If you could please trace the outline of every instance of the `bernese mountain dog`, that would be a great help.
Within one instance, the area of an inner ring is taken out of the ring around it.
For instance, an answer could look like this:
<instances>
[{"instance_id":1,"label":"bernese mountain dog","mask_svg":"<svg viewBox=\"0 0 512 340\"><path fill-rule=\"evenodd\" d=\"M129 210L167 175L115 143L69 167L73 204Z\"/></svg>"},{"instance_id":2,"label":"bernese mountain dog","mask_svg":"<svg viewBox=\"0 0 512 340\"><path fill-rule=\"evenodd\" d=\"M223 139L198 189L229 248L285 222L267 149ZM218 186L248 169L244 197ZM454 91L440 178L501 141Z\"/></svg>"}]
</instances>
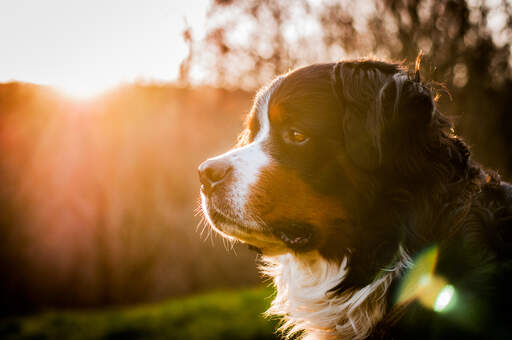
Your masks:
<instances>
[{"instance_id":1,"label":"bernese mountain dog","mask_svg":"<svg viewBox=\"0 0 512 340\"><path fill-rule=\"evenodd\" d=\"M244 242L260 252L263 272L272 278L277 292L268 313L282 318L281 330L285 336L315 339L497 339L512 337L512 187L492 171L486 170L471 158L469 149L453 129L451 121L436 108L436 91L432 84L420 80L418 69L409 71L401 65L373 60L355 60L311 65L294 70L275 79L258 93L235 148L200 164L199 169L203 213L213 229L227 238Z\"/></svg>"}]
</instances>

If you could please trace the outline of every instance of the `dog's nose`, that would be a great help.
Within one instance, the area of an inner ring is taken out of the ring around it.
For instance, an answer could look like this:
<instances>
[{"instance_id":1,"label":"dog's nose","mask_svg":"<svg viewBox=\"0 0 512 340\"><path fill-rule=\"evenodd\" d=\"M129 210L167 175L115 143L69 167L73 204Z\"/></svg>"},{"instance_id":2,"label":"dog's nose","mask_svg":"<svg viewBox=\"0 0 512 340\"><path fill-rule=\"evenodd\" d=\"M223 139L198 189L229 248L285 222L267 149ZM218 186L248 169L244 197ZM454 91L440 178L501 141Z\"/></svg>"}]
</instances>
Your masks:
<instances>
[{"instance_id":1,"label":"dog's nose","mask_svg":"<svg viewBox=\"0 0 512 340\"><path fill-rule=\"evenodd\" d=\"M227 174L231 171L232 167L228 161L221 159L209 159L201 164L198 168L199 177L202 185L202 189L206 194L210 194L213 190L215 186L223 182Z\"/></svg>"}]
</instances>

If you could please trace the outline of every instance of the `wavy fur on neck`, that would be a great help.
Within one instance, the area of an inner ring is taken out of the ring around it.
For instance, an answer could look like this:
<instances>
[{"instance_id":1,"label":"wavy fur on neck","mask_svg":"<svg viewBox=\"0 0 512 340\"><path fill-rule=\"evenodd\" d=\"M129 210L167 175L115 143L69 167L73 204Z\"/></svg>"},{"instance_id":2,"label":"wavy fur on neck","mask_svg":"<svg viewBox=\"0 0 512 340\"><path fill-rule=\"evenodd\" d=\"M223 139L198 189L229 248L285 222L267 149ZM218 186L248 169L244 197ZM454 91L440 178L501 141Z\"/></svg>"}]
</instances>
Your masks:
<instances>
[{"instance_id":1,"label":"wavy fur on neck","mask_svg":"<svg viewBox=\"0 0 512 340\"><path fill-rule=\"evenodd\" d=\"M400 247L398 259L392 269L383 269L378 277L374 281L360 289L351 289L339 294L330 291L346 278L348 271L348 260L346 256L341 263L327 261L316 252L312 252L305 254L288 254L275 257L263 257L261 269L263 273L271 277L275 286L277 293L267 314L281 317L283 321L279 330L288 338L297 335L304 339L362 339L368 336L374 327L382 318L386 310L386 294L393 279L401 275L404 270L412 264L411 259L404 250Z\"/></svg>"}]
</instances>

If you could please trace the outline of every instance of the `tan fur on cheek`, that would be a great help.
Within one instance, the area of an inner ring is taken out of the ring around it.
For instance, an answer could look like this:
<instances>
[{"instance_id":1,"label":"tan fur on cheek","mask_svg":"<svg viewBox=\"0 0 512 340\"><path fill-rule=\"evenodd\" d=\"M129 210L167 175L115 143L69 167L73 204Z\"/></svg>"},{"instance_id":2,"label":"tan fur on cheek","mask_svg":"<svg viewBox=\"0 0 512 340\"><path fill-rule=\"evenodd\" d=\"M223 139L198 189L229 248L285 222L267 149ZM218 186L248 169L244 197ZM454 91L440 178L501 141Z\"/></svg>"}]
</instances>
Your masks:
<instances>
[{"instance_id":1,"label":"tan fur on cheek","mask_svg":"<svg viewBox=\"0 0 512 340\"><path fill-rule=\"evenodd\" d=\"M297 173L292 170L279 166L275 163L263 168L259 175L258 181L250 187L247 209L251 215L260 217L268 226L274 223L289 221L303 223L307 223L320 228L327 225L334 220L343 219L346 215L343 210L340 202L330 197L318 193L309 185L300 178Z\"/></svg>"}]
</instances>

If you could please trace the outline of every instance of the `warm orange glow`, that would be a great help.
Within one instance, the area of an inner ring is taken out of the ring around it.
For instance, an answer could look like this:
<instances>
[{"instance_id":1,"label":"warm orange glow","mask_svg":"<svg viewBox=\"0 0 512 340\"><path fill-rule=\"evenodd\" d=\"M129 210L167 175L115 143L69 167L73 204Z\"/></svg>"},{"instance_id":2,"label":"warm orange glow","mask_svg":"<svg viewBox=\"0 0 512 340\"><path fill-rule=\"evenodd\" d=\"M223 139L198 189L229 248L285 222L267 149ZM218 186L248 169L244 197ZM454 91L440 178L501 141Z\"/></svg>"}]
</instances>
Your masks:
<instances>
[{"instance_id":1,"label":"warm orange glow","mask_svg":"<svg viewBox=\"0 0 512 340\"><path fill-rule=\"evenodd\" d=\"M27 256L32 276L40 289L51 289L59 284L68 285L68 278L76 276L78 281L85 282L84 299L89 292L100 297L103 284L124 286L133 279L133 272L117 268L138 268L166 287L162 292L186 293L192 287L187 284L179 286L173 282L187 282L179 266L171 275L168 270L178 266L184 254L194 253L194 262L222 260L226 267L241 259L232 257L221 247L205 248L194 227L200 220L193 215L199 189L196 168L201 161L232 143L241 125L240 116L250 99L248 94L231 94L227 101L223 91L210 88L186 89L170 85L130 85L119 88L95 99L72 100L46 88L27 84L0 84L0 154L0 175L3 185L0 198L8 197L9 202L2 201L3 220L8 219L8 227L24 236L23 241L18 242L14 251ZM103 270L111 273L106 283ZM51 276L40 275L40 271L51 272Z\"/></svg>"},{"instance_id":2,"label":"warm orange glow","mask_svg":"<svg viewBox=\"0 0 512 340\"><path fill-rule=\"evenodd\" d=\"M104 80L97 82L81 83L56 86L55 85L55 89L62 94L72 100L81 101L87 100L91 100L96 98L102 94L106 93L111 88L108 84L108 80Z\"/></svg>"},{"instance_id":3,"label":"warm orange glow","mask_svg":"<svg viewBox=\"0 0 512 340\"><path fill-rule=\"evenodd\" d=\"M188 55L188 49L182 36L186 23L193 28L194 37L200 37L204 28L205 13L208 7L209 0L190 0L184 4L176 1L156 0L150 3L142 2L116 2L93 0L81 3L56 1L33 2L28 6L18 2L0 2L0 12L2 16L0 23L0 41L2 41L2 54L0 60L0 83L14 80L52 86L68 96L82 100L92 98L120 84L139 82L169 82L177 79L181 61Z\"/></svg>"}]
</instances>

